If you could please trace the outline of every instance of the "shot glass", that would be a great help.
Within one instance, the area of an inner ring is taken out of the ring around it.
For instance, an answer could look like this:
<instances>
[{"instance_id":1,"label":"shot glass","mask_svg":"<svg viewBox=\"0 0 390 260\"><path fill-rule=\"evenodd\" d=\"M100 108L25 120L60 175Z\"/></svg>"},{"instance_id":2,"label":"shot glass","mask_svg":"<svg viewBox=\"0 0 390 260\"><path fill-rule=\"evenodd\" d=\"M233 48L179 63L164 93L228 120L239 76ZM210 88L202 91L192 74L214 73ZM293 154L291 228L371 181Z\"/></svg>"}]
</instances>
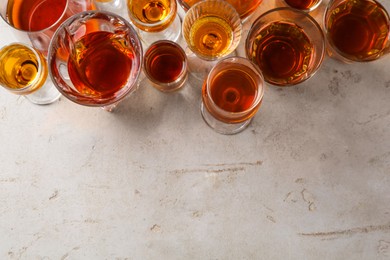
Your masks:
<instances>
[{"instance_id":1,"label":"shot glass","mask_svg":"<svg viewBox=\"0 0 390 260\"><path fill-rule=\"evenodd\" d=\"M33 46L34 48L46 57L51 38L60 24L73 14L92 9L91 0L14 0L0 0L0 15L5 22L9 25L16 39L20 42Z\"/></svg>"},{"instance_id":2,"label":"shot glass","mask_svg":"<svg viewBox=\"0 0 390 260\"><path fill-rule=\"evenodd\" d=\"M177 14L177 5L176 0L161 0L157 1L153 0L127 0L128 14L131 21L139 30L138 33L145 46L149 46L155 41L163 39L178 42L181 32L181 22L179 17Z\"/></svg>"},{"instance_id":3,"label":"shot glass","mask_svg":"<svg viewBox=\"0 0 390 260\"><path fill-rule=\"evenodd\" d=\"M145 74L155 88L163 92L171 92L180 89L186 81L187 77L187 58L185 52L177 43L166 40L161 40L152 44L146 51L144 57L144 66L143 66Z\"/></svg>"},{"instance_id":4,"label":"shot glass","mask_svg":"<svg viewBox=\"0 0 390 260\"><path fill-rule=\"evenodd\" d=\"M247 59L240 57L229 57L221 60L216 65L210 72L203 84L202 91L201 113L204 120L209 126L217 132L223 134L235 134L244 130L249 124L257 112L262 102L264 91L264 82L262 74L254 64Z\"/></svg>"},{"instance_id":5,"label":"shot glass","mask_svg":"<svg viewBox=\"0 0 390 260\"><path fill-rule=\"evenodd\" d=\"M328 45L328 52L330 56L347 63L356 62L366 62L378 59L389 52L390 22L389 15L385 8L377 1L373 0L332 0L327 6L324 17L324 29Z\"/></svg>"},{"instance_id":6,"label":"shot glass","mask_svg":"<svg viewBox=\"0 0 390 260\"><path fill-rule=\"evenodd\" d=\"M44 105L52 103L60 98L61 95L53 85L48 75L48 70L46 61L42 54L30 46L20 43L13 43L0 49L0 85L12 93L25 96L29 101L35 104Z\"/></svg>"},{"instance_id":7,"label":"shot glass","mask_svg":"<svg viewBox=\"0 0 390 260\"><path fill-rule=\"evenodd\" d=\"M321 4L322 0L283 0L289 7L306 12L310 12L314 10Z\"/></svg>"},{"instance_id":8,"label":"shot glass","mask_svg":"<svg viewBox=\"0 0 390 260\"><path fill-rule=\"evenodd\" d=\"M256 64L263 73L265 81L271 84L279 86L289 86L298 84L312 77L319 68L322 63L325 53L325 42L323 33L320 26L309 14L287 7L283 7L271 10L259 16L252 26L248 34L245 45L246 54L247 58Z\"/></svg>"},{"instance_id":9,"label":"shot glass","mask_svg":"<svg viewBox=\"0 0 390 260\"><path fill-rule=\"evenodd\" d=\"M99 11L87 11L75 15L66 20L57 30L49 47L48 62L51 78L58 90L68 99L80 105L101 107L108 111L113 110L118 102L134 91L137 86L137 80L141 71L142 63L142 45L135 30L123 17L111 13Z\"/></svg>"}]
</instances>

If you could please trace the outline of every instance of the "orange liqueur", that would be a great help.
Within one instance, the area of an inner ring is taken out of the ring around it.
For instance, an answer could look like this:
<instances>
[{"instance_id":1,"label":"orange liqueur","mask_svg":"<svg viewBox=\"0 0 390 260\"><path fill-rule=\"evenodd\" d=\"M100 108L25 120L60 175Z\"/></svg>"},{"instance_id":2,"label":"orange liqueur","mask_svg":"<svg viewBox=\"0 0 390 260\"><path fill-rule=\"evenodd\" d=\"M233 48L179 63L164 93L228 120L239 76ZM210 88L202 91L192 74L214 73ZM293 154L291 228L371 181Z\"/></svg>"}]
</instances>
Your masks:
<instances>
[{"instance_id":1,"label":"orange liqueur","mask_svg":"<svg viewBox=\"0 0 390 260\"><path fill-rule=\"evenodd\" d=\"M27 31L37 31L48 28L60 19L64 11L67 4L67 0L8 0L7 12L9 23L16 28Z\"/></svg>"},{"instance_id":2,"label":"orange liqueur","mask_svg":"<svg viewBox=\"0 0 390 260\"><path fill-rule=\"evenodd\" d=\"M248 67L238 64L233 68L229 68L222 70L216 75L212 79L209 86L210 97L217 106L222 109L229 112L242 112L248 110L252 105L256 97L258 88L255 81L250 74ZM206 88L203 88L203 96L207 95Z\"/></svg>"},{"instance_id":3,"label":"orange liqueur","mask_svg":"<svg viewBox=\"0 0 390 260\"><path fill-rule=\"evenodd\" d=\"M251 60L258 64L265 77L275 84L294 81L302 77L307 71L313 52L313 47L308 37L304 32L303 29L294 24L285 22L274 22L262 30L256 38L254 42L253 52L251 55Z\"/></svg>"},{"instance_id":4,"label":"orange liqueur","mask_svg":"<svg viewBox=\"0 0 390 260\"><path fill-rule=\"evenodd\" d=\"M364 59L370 56L380 53L385 47L388 40L389 26L386 16L379 5L370 1L363 0L351 1L347 0L337 7L337 12L335 11L331 14L328 23L330 37L333 44L338 50L353 59Z\"/></svg>"},{"instance_id":5,"label":"orange liqueur","mask_svg":"<svg viewBox=\"0 0 390 260\"><path fill-rule=\"evenodd\" d=\"M108 32L99 32L88 33L75 43L75 47L68 62L68 68L70 79L80 93L91 96L100 97L109 97L125 86L131 71L134 54L132 50L127 45L125 41L121 36Z\"/></svg>"},{"instance_id":6,"label":"orange liqueur","mask_svg":"<svg viewBox=\"0 0 390 260\"><path fill-rule=\"evenodd\" d=\"M145 68L147 72L151 77L157 81L164 83L168 83L173 82L179 78L183 71L184 67L185 58L182 53L181 50L168 43L163 42L153 45L148 52L150 53L146 59L145 64Z\"/></svg>"}]
</instances>

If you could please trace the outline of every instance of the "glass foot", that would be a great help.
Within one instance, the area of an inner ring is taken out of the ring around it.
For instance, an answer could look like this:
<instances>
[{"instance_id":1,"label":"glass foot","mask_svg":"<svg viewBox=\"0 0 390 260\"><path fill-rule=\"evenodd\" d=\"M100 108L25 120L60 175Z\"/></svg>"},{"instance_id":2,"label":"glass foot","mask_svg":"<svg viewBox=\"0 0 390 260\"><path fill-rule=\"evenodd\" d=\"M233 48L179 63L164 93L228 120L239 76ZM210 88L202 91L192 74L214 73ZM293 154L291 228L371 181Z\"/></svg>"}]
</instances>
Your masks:
<instances>
[{"instance_id":1,"label":"glass foot","mask_svg":"<svg viewBox=\"0 0 390 260\"><path fill-rule=\"evenodd\" d=\"M30 94L26 95L25 94L26 100L27 99L34 104L41 105L47 105L52 103L56 101L61 97L61 93L56 89L49 78L48 77L45 83L42 87Z\"/></svg>"}]
</instances>

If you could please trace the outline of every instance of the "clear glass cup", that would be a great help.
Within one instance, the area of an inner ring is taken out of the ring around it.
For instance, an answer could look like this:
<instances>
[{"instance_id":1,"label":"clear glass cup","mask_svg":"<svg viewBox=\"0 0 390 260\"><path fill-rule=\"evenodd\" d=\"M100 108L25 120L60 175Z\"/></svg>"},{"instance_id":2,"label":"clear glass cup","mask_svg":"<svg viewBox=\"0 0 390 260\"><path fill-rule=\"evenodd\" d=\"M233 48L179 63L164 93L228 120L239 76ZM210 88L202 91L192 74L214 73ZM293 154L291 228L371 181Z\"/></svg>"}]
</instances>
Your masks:
<instances>
[{"instance_id":1,"label":"clear glass cup","mask_svg":"<svg viewBox=\"0 0 390 260\"><path fill-rule=\"evenodd\" d=\"M310 12L314 10L321 4L322 0L282 0L286 3L285 4L292 8L306 12Z\"/></svg>"},{"instance_id":2,"label":"clear glass cup","mask_svg":"<svg viewBox=\"0 0 390 260\"><path fill-rule=\"evenodd\" d=\"M122 17L111 13L99 11L87 11L75 15L68 19L59 27L54 36L49 48L48 61L49 71L54 84L63 95L70 100L80 105L101 107L108 111L112 110L118 102L134 91L137 87L137 80L141 71L142 63L142 46L137 34L129 22Z\"/></svg>"},{"instance_id":3,"label":"clear glass cup","mask_svg":"<svg viewBox=\"0 0 390 260\"><path fill-rule=\"evenodd\" d=\"M128 15L133 25L139 29L138 32L142 41L146 47L158 40L164 39L176 42L179 40L181 32L181 22L179 17L177 14L177 5L176 0L127 0Z\"/></svg>"},{"instance_id":4,"label":"clear glass cup","mask_svg":"<svg viewBox=\"0 0 390 260\"><path fill-rule=\"evenodd\" d=\"M155 88L163 92L171 92L180 89L186 81L188 73L187 72L187 58L185 52L177 43L166 40L161 40L153 43L146 51L144 57L144 66L143 66L145 74Z\"/></svg>"},{"instance_id":5,"label":"clear glass cup","mask_svg":"<svg viewBox=\"0 0 390 260\"><path fill-rule=\"evenodd\" d=\"M96 10L103 11L107 11L112 12L121 16L127 19L128 17L126 4L126 0L93 0L94 8L95 6Z\"/></svg>"},{"instance_id":6,"label":"clear glass cup","mask_svg":"<svg viewBox=\"0 0 390 260\"><path fill-rule=\"evenodd\" d=\"M0 49L0 85L12 93L25 96L31 103L42 105L50 104L59 99L61 95L53 85L48 75L48 70L46 61L42 54L30 46L20 43L12 43Z\"/></svg>"},{"instance_id":7,"label":"clear glass cup","mask_svg":"<svg viewBox=\"0 0 390 260\"><path fill-rule=\"evenodd\" d=\"M273 85L282 86L289 86L298 84L312 77L317 72L321 65L325 55L325 44L324 35L320 26L309 14L287 7L283 7L270 10L258 17L252 26L248 34L245 45L246 54L247 58L256 64L262 72L264 77L265 81Z\"/></svg>"},{"instance_id":8,"label":"clear glass cup","mask_svg":"<svg viewBox=\"0 0 390 260\"><path fill-rule=\"evenodd\" d=\"M210 0L197 3L190 8L186 13L183 22L182 29L184 38L188 48L186 52L189 59L189 69L192 74L198 78L203 79L214 65L216 60L227 56L233 53L237 47L240 41L242 33L242 28L240 16L232 5L222 0Z\"/></svg>"},{"instance_id":9,"label":"clear glass cup","mask_svg":"<svg viewBox=\"0 0 390 260\"><path fill-rule=\"evenodd\" d=\"M243 22L247 20L251 14L253 14L263 1L264 0L241 1L243 0L224 0L233 6L239 14L241 19ZM195 4L203 0L178 0L178 2L182 7L185 12L186 12Z\"/></svg>"},{"instance_id":10,"label":"clear glass cup","mask_svg":"<svg viewBox=\"0 0 390 260\"><path fill-rule=\"evenodd\" d=\"M389 15L385 8L378 2L374 0L332 0L327 6L324 17L324 29L328 45L328 52L330 56L347 63L354 62L366 62L375 60L380 58L385 54L389 52L390 40L390 22Z\"/></svg>"},{"instance_id":11,"label":"clear glass cup","mask_svg":"<svg viewBox=\"0 0 390 260\"><path fill-rule=\"evenodd\" d=\"M244 130L249 124L257 112L261 104L264 93L264 82L262 74L258 68L251 62L247 59L240 57L228 57L219 61L210 72L204 82L202 89L202 94L201 113L203 118L208 125L217 132L223 134L235 134Z\"/></svg>"},{"instance_id":12,"label":"clear glass cup","mask_svg":"<svg viewBox=\"0 0 390 260\"><path fill-rule=\"evenodd\" d=\"M0 0L0 14L2 18L10 27L17 40L26 44L30 44L37 50L45 56L46 56L50 41L54 33L61 23L72 15L83 11L93 9L90 0Z\"/></svg>"}]
</instances>

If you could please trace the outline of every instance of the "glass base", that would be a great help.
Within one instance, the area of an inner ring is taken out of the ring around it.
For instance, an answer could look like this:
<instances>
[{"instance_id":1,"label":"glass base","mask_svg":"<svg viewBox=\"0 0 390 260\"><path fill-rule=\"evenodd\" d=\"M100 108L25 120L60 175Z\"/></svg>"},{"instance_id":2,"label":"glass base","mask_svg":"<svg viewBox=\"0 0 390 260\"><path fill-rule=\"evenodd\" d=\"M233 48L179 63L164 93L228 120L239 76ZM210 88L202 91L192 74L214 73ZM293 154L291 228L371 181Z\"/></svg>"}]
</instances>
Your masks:
<instances>
[{"instance_id":1,"label":"glass base","mask_svg":"<svg viewBox=\"0 0 390 260\"><path fill-rule=\"evenodd\" d=\"M140 30L138 30L139 35L141 40L144 45L145 48L149 47L151 44L161 39L168 40L175 42L178 42L181 34L181 22L180 18L177 14L174 20L170 26L164 30L159 32L148 32Z\"/></svg>"},{"instance_id":2,"label":"glass base","mask_svg":"<svg viewBox=\"0 0 390 260\"><path fill-rule=\"evenodd\" d=\"M43 86L37 90L30 94L26 95L25 94L26 100L27 99L34 104L41 105L47 105L52 103L56 101L61 97L61 93L56 89L49 78L47 78L47 79Z\"/></svg>"},{"instance_id":3,"label":"glass base","mask_svg":"<svg viewBox=\"0 0 390 260\"><path fill-rule=\"evenodd\" d=\"M231 124L220 121L214 118L208 111L202 102L201 105L201 113L203 118L207 125L213 129L215 131L221 134L227 135L231 135L236 134L241 132L245 129L247 128L251 121L251 119L249 119L245 121L244 122Z\"/></svg>"}]
</instances>

